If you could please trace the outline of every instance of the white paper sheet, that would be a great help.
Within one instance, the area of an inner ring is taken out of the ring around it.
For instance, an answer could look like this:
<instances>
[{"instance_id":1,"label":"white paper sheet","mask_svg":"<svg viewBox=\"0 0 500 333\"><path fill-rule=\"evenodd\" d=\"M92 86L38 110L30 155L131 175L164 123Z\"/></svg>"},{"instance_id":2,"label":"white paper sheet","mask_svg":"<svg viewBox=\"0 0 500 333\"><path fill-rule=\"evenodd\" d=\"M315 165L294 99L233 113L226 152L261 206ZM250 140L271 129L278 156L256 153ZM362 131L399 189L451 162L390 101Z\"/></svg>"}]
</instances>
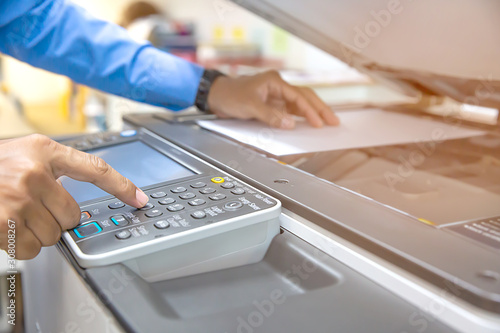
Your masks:
<instances>
[{"instance_id":1,"label":"white paper sheet","mask_svg":"<svg viewBox=\"0 0 500 333\"><path fill-rule=\"evenodd\" d=\"M298 121L295 130L282 130L269 127L256 121L234 120L220 120L198 121L199 125L204 128L219 133L277 156L313 152L398 144L446 140L483 135L484 131L461 128L457 126L443 123L428 119L423 119L406 115L374 109L336 112L342 123L338 126L328 126L318 129L310 127L305 121Z\"/></svg>"}]
</instances>

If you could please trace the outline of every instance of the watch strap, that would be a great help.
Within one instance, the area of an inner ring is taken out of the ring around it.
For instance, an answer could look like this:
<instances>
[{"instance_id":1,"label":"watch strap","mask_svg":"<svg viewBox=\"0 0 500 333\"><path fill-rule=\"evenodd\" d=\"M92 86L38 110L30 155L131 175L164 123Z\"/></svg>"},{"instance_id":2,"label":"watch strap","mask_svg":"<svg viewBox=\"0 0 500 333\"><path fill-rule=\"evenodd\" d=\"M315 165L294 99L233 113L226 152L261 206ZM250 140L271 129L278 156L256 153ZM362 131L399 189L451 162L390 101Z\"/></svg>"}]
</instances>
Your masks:
<instances>
[{"instance_id":1,"label":"watch strap","mask_svg":"<svg viewBox=\"0 0 500 333\"><path fill-rule=\"evenodd\" d=\"M210 91L211 87L213 83L217 78L221 76L226 76L219 71L215 70L208 69L204 71L199 84L197 93L195 101L195 105L200 111L208 113L210 112L208 104L208 95Z\"/></svg>"}]
</instances>

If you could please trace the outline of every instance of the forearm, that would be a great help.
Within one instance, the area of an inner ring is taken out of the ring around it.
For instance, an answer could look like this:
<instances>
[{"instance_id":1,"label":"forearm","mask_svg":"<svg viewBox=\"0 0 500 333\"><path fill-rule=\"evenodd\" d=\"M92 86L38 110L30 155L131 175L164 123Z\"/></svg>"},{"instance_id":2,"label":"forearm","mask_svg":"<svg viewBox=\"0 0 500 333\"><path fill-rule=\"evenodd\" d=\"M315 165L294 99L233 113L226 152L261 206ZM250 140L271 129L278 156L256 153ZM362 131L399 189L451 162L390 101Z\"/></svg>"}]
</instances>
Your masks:
<instances>
[{"instance_id":1,"label":"forearm","mask_svg":"<svg viewBox=\"0 0 500 333\"><path fill-rule=\"evenodd\" d=\"M167 53L158 50L147 43L138 43L132 40L124 29L116 25L96 19L74 4L60 0L44 1L0 28L0 51L26 62L34 66L67 76L79 83L101 90L138 101L176 109L192 105L203 69Z\"/></svg>"}]
</instances>

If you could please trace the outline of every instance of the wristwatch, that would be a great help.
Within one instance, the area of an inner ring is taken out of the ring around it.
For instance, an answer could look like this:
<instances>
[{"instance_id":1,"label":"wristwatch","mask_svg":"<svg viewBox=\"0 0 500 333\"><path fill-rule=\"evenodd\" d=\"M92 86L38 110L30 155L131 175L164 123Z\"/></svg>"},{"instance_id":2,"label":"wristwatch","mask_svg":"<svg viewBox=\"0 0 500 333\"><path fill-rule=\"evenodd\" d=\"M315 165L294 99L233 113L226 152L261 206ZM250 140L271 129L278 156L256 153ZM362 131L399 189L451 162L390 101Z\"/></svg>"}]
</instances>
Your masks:
<instances>
[{"instance_id":1,"label":"wristwatch","mask_svg":"<svg viewBox=\"0 0 500 333\"><path fill-rule=\"evenodd\" d=\"M208 113L210 112L208 104L208 95L210 91L211 87L213 83L217 78L221 76L225 76L224 74L216 70L206 69L202 76L199 84L197 93L195 101L195 105L200 111Z\"/></svg>"}]
</instances>

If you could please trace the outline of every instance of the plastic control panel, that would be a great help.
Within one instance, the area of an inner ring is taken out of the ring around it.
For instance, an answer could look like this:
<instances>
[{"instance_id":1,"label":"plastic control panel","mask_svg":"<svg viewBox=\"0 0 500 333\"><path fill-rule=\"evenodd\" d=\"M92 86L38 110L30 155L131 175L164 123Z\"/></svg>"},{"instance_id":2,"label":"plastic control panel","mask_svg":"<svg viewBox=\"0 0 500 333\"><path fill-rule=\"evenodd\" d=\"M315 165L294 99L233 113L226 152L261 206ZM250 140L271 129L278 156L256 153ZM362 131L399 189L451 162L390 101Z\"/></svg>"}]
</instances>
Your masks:
<instances>
[{"instance_id":1,"label":"plastic control panel","mask_svg":"<svg viewBox=\"0 0 500 333\"><path fill-rule=\"evenodd\" d=\"M64 233L63 238L79 264L83 267L101 266L122 262L148 281L162 280L257 262L262 259L272 239L279 231L280 202L260 191L232 177L217 170L207 169L197 175L143 188L144 192L150 197L147 205L139 209L129 206L113 197L106 197L81 204L81 220L78 226Z\"/></svg>"}]
</instances>

